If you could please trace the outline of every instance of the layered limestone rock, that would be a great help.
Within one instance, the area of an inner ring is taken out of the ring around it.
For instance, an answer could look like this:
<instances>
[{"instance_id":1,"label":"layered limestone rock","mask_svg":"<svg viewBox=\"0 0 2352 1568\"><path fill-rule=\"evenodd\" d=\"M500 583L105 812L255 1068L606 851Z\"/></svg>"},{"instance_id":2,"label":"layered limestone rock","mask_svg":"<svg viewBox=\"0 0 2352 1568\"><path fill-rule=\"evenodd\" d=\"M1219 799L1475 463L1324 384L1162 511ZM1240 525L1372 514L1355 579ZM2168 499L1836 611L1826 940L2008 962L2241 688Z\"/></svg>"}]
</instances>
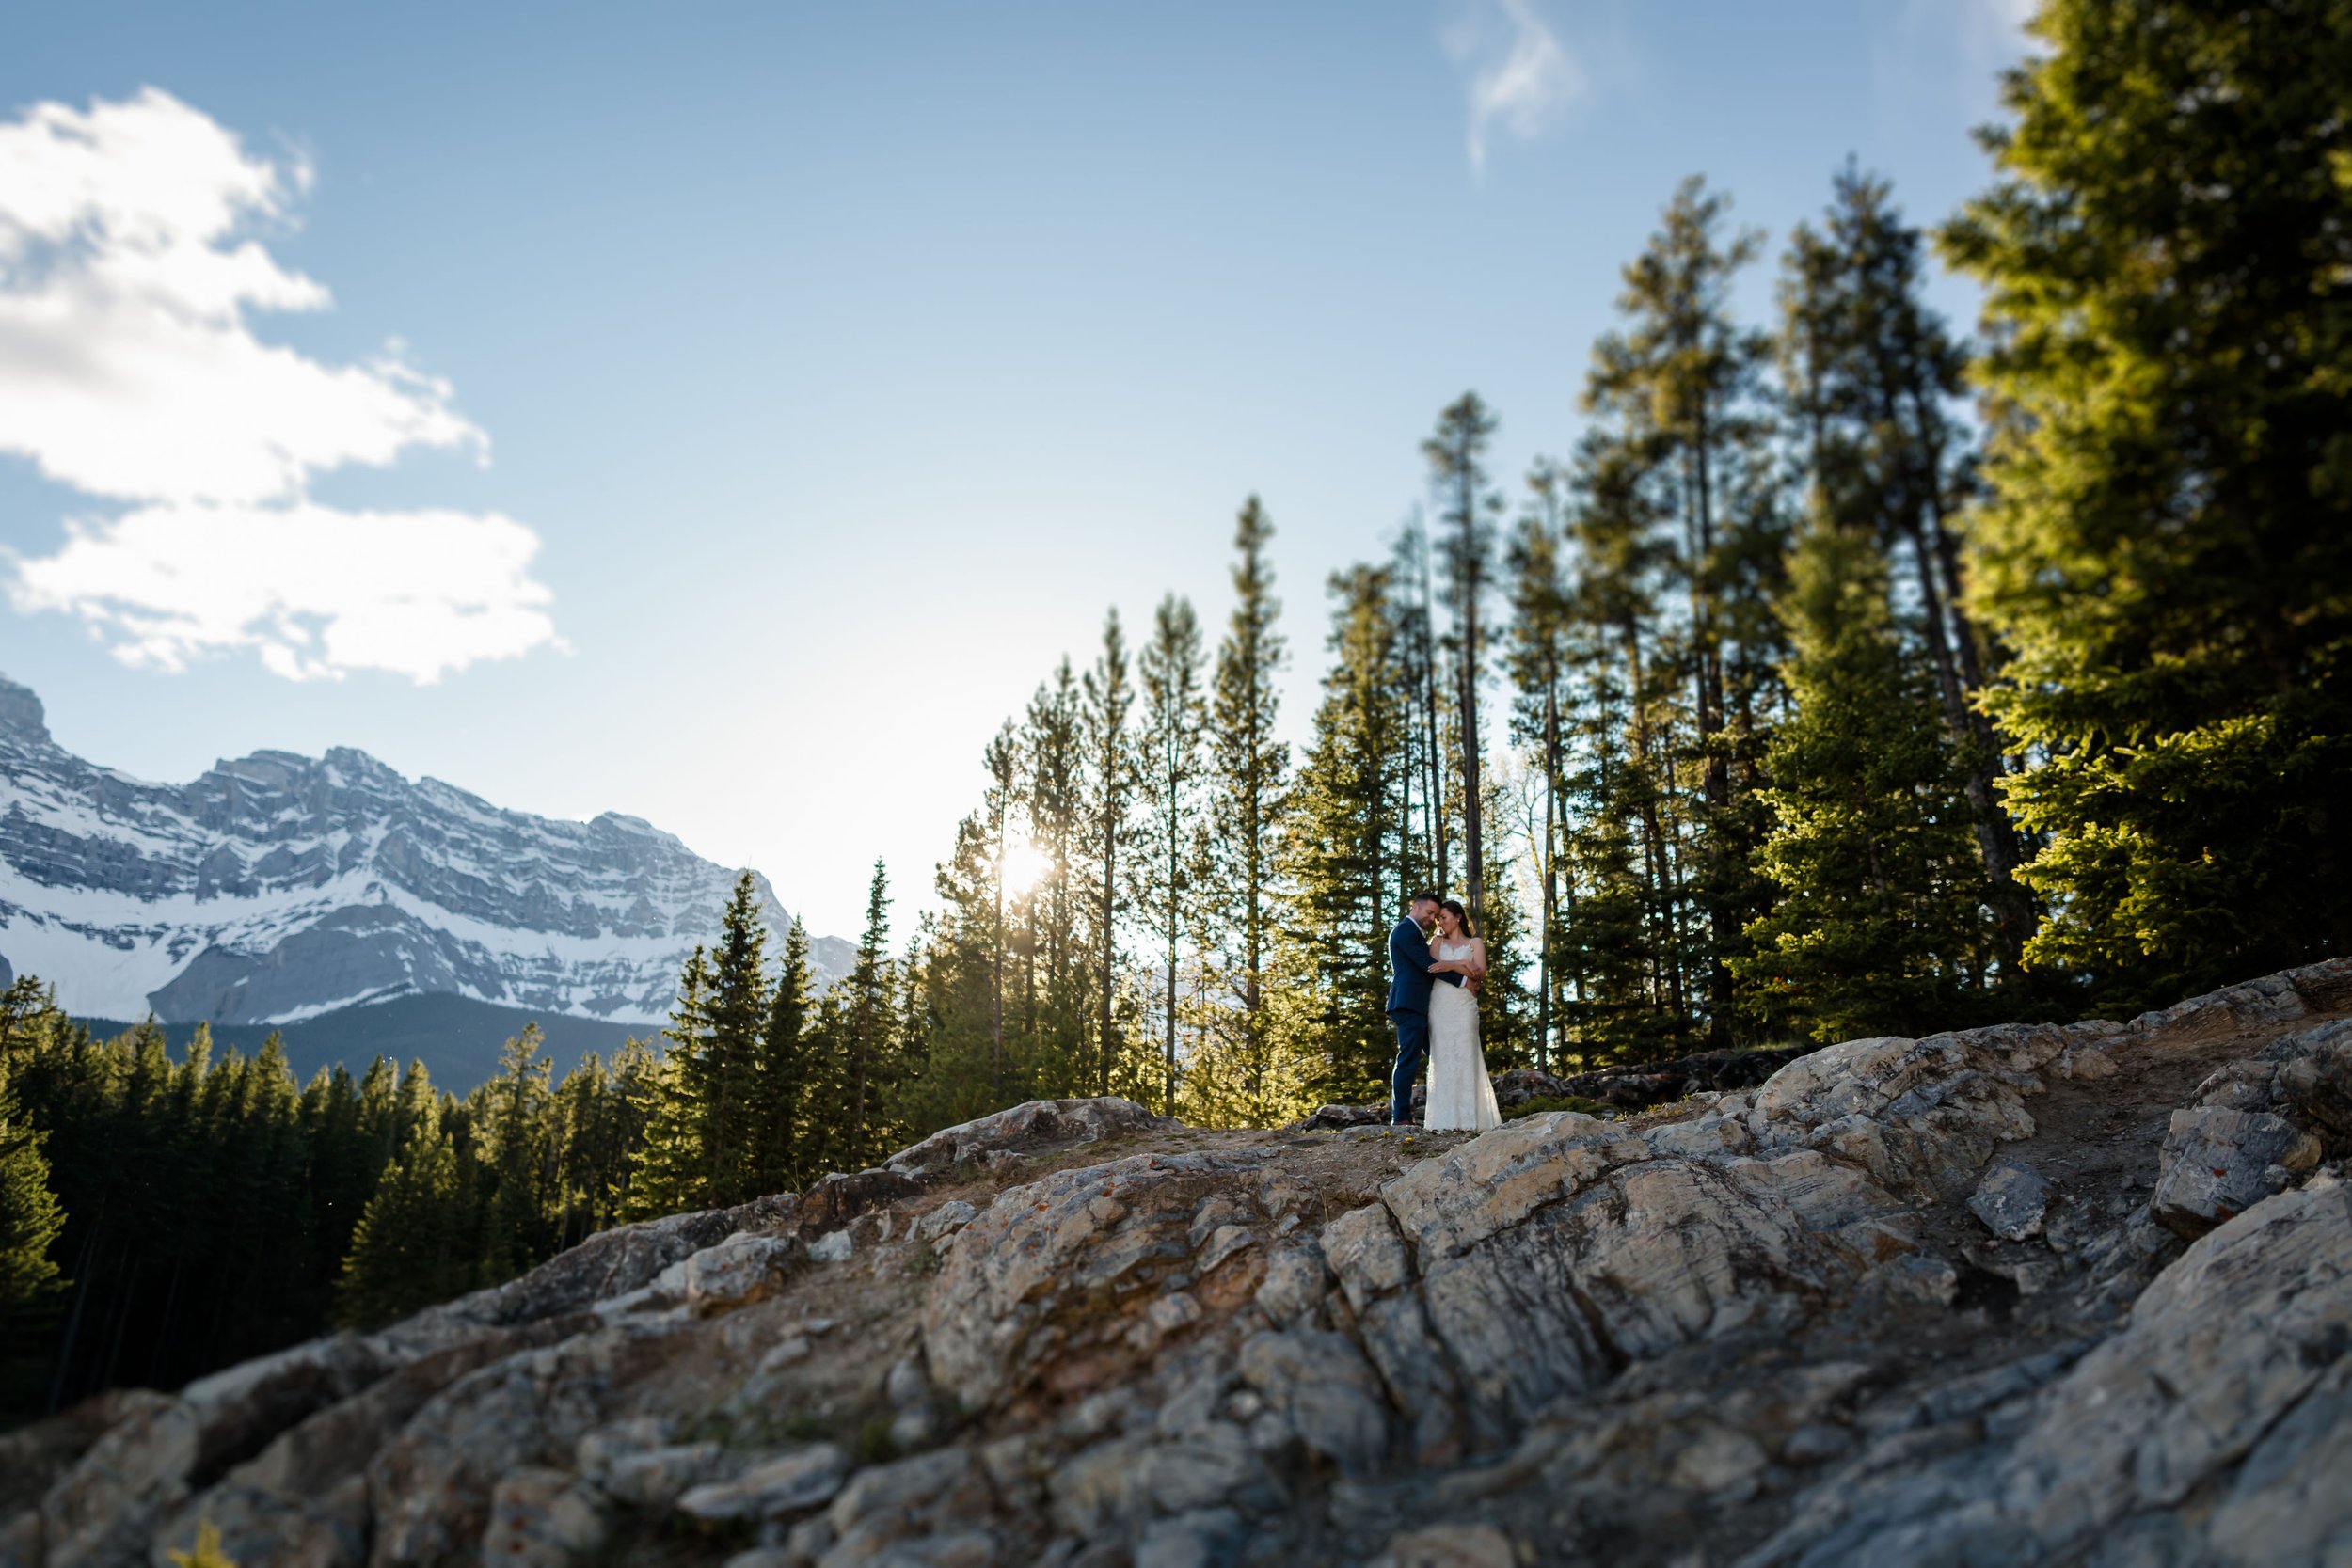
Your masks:
<instances>
[{"instance_id":1,"label":"layered limestone rock","mask_svg":"<svg viewBox=\"0 0 2352 1568\"><path fill-rule=\"evenodd\" d=\"M775 1568L914 1565L1731 1563L2346 1561L2352 1543L2352 961L2256 981L2133 1022L1851 1041L1789 1059L1760 1083L1618 1119L1539 1112L1476 1138L1308 1125L1269 1133L1186 1130L1121 1101L1041 1101L934 1135L872 1171L833 1175L804 1194L609 1232L526 1276L371 1335L331 1337L167 1394L123 1393L0 1442L0 1566L167 1564L209 1522L242 1568L649 1561Z\"/></svg>"}]
</instances>

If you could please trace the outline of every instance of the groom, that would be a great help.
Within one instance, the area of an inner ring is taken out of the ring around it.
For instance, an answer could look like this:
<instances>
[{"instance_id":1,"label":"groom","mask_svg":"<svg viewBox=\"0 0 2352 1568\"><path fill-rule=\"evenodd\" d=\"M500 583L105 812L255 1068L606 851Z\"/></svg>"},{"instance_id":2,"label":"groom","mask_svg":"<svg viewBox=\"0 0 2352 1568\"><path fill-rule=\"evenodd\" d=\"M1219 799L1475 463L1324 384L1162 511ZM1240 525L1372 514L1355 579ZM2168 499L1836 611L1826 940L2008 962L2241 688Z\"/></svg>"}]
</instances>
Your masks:
<instances>
[{"instance_id":1,"label":"groom","mask_svg":"<svg viewBox=\"0 0 2352 1568\"><path fill-rule=\"evenodd\" d=\"M1427 944L1426 932L1433 924L1441 900L1439 894L1424 891L1411 895L1407 916L1396 925L1389 941L1392 980L1386 1009L1398 1036L1398 1052L1392 1076L1391 1126L1409 1126L1412 1089L1427 1052L1429 1037L1428 1009L1432 985L1438 979L1460 986L1463 976L1454 973L1432 974L1433 958Z\"/></svg>"}]
</instances>

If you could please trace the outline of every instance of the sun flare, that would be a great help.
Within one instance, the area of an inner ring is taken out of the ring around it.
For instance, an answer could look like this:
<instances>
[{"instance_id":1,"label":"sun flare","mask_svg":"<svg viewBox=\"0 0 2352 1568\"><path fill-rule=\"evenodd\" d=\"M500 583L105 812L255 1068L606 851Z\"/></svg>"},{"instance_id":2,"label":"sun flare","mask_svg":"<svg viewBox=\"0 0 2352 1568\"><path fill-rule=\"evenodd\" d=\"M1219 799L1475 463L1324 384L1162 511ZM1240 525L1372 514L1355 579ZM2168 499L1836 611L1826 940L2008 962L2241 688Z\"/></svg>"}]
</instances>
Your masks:
<instances>
[{"instance_id":1,"label":"sun flare","mask_svg":"<svg viewBox=\"0 0 2352 1568\"><path fill-rule=\"evenodd\" d=\"M1012 839L1006 844L1001 855L1000 880L1005 895L1015 895L1027 892L1044 879L1051 867L1051 861L1036 846L1025 839Z\"/></svg>"}]
</instances>

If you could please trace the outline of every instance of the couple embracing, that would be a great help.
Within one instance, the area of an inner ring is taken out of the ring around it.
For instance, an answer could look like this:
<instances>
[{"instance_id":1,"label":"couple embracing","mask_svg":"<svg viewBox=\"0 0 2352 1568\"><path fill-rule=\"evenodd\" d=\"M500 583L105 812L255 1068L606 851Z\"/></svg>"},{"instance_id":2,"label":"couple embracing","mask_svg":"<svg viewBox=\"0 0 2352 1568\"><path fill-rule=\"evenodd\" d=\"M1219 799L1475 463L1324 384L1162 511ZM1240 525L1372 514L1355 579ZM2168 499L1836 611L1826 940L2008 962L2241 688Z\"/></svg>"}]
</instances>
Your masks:
<instances>
[{"instance_id":1,"label":"couple embracing","mask_svg":"<svg viewBox=\"0 0 2352 1568\"><path fill-rule=\"evenodd\" d=\"M1427 1130L1481 1132L1500 1126L1502 1118L1482 1053L1476 990L1487 968L1486 948L1463 905L1425 891L1414 895L1390 939L1392 981L1386 1010L1395 1028L1399 1048L1392 1078L1391 1126L1410 1126L1411 1093L1425 1055L1431 1069L1423 1119Z\"/></svg>"}]
</instances>

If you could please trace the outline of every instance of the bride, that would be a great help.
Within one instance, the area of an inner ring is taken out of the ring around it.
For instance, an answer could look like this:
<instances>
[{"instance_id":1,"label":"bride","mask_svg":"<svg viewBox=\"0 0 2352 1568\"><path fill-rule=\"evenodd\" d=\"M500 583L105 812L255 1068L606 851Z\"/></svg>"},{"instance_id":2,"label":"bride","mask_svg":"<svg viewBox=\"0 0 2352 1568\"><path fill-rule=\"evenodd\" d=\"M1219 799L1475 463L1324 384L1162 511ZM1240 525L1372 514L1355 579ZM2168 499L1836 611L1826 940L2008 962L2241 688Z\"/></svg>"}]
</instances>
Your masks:
<instances>
[{"instance_id":1,"label":"bride","mask_svg":"<svg viewBox=\"0 0 2352 1568\"><path fill-rule=\"evenodd\" d=\"M1441 985L1433 987L1429 1005L1430 1065L1424 1125L1428 1131L1485 1131L1501 1126L1502 1119L1483 1055L1476 995L1468 987ZM1434 971L1451 971L1474 979L1486 974L1486 946L1476 935L1463 904L1447 899L1437 914L1438 936L1433 944Z\"/></svg>"}]
</instances>

